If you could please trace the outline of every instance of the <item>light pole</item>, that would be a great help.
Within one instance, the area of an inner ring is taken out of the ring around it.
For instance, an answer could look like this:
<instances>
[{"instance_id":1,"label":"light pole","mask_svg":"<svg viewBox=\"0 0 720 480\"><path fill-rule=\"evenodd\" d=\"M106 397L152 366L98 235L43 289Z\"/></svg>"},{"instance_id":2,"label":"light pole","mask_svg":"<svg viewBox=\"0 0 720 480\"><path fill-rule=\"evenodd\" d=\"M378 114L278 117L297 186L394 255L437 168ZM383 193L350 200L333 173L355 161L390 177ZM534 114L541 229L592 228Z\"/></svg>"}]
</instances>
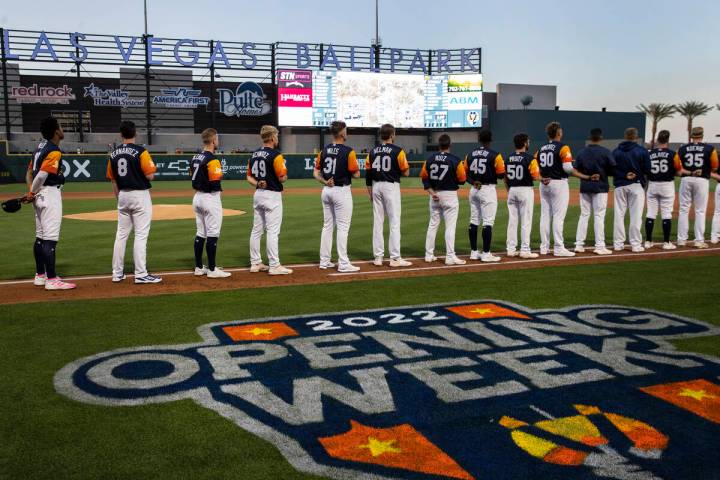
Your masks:
<instances>
[{"instance_id":1,"label":"light pole","mask_svg":"<svg viewBox=\"0 0 720 480\"><path fill-rule=\"evenodd\" d=\"M144 32L147 37L148 34L148 24L147 5L147 0L144 0Z\"/></svg>"}]
</instances>

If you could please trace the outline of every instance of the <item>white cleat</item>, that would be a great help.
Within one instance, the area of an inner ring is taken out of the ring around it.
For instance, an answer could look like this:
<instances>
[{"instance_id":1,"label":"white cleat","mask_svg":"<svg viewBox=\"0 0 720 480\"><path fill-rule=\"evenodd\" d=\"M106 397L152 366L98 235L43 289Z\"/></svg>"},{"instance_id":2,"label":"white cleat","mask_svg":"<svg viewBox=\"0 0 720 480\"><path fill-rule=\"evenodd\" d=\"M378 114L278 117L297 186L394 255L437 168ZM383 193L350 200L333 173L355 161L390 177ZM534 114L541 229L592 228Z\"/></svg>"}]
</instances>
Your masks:
<instances>
[{"instance_id":1,"label":"white cleat","mask_svg":"<svg viewBox=\"0 0 720 480\"><path fill-rule=\"evenodd\" d=\"M75 289L76 285L72 283L62 281L61 277L51 279L47 279L44 288L47 290L66 290Z\"/></svg>"},{"instance_id":2,"label":"white cleat","mask_svg":"<svg viewBox=\"0 0 720 480\"><path fill-rule=\"evenodd\" d=\"M445 262L445 264L449 266L456 265L463 265L467 263L466 261L456 257L446 257Z\"/></svg>"},{"instance_id":3,"label":"white cleat","mask_svg":"<svg viewBox=\"0 0 720 480\"><path fill-rule=\"evenodd\" d=\"M262 263L257 263L259 264L252 264L249 270L250 273L257 273L265 271L268 271L269 269L267 266Z\"/></svg>"},{"instance_id":4,"label":"white cleat","mask_svg":"<svg viewBox=\"0 0 720 480\"><path fill-rule=\"evenodd\" d=\"M279 266L271 267L268 271L269 275L288 275L293 273L293 270L285 267L281 265L277 265Z\"/></svg>"},{"instance_id":5,"label":"white cleat","mask_svg":"<svg viewBox=\"0 0 720 480\"><path fill-rule=\"evenodd\" d=\"M516 257L520 254L515 250L507 250L507 256L510 257Z\"/></svg>"},{"instance_id":6,"label":"white cleat","mask_svg":"<svg viewBox=\"0 0 720 480\"><path fill-rule=\"evenodd\" d=\"M675 250L678 248L671 242L664 242L662 248L664 250Z\"/></svg>"},{"instance_id":7,"label":"white cleat","mask_svg":"<svg viewBox=\"0 0 720 480\"><path fill-rule=\"evenodd\" d=\"M586 250L584 246L577 246L574 248L574 252L577 253L585 253Z\"/></svg>"},{"instance_id":8,"label":"white cleat","mask_svg":"<svg viewBox=\"0 0 720 480\"><path fill-rule=\"evenodd\" d=\"M472 260L479 260L481 259L481 255L479 251L475 250L472 250L469 259Z\"/></svg>"},{"instance_id":9,"label":"white cleat","mask_svg":"<svg viewBox=\"0 0 720 480\"><path fill-rule=\"evenodd\" d=\"M346 264L348 265L342 265L338 267L338 272L343 273L350 273L360 271L360 267L350 264Z\"/></svg>"},{"instance_id":10,"label":"white cleat","mask_svg":"<svg viewBox=\"0 0 720 480\"><path fill-rule=\"evenodd\" d=\"M142 277L137 277L136 275L134 282L136 284L153 284L160 283L162 282L162 278L151 274L147 274L146 276Z\"/></svg>"},{"instance_id":11,"label":"white cleat","mask_svg":"<svg viewBox=\"0 0 720 480\"><path fill-rule=\"evenodd\" d=\"M519 257L523 259L534 259L539 258L539 255L537 253L529 252L520 252Z\"/></svg>"},{"instance_id":12,"label":"white cleat","mask_svg":"<svg viewBox=\"0 0 720 480\"><path fill-rule=\"evenodd\" d=\"M336 264L330 262L328 263L322 263L319 265L319 269L325 270L330 269L332 269L336 267Z\"/></svg>"},{"instance_id":13,"label":"white cleat","mask_svg":"<svg viewBox=\"0 0 720 480\"><path fill-rule=\"evenodd\" d=\"M112 282L115 283L119 283L125 280L127 275L123 274L120 276L113 276L112 278Z\"/></svg>"},{"instance_id":14,"label":"white cleat","mask_svg":"<svg viewBox=\"0 0 720 480\"><path fill-rule=\"evenodd\" d=\"M654 243L650 241L646 241L644 244L644 248L647 250L648 249L650 249L654 247Z\"/></svg>"},{"instance_id":15,"label":"white cleat","mask_svg":"<svg viewBox=\"0 0 720 480\"><path fill-rule=\"evenodd\" d=\"M719 239L711 239L710 242L713 245L717 245L720 241Z\"/></svg>"},{"instance_id":16,"label":"white cleat","mask_svg":"<svg viewBox=\"0 0 720 480\"><path fill-rule=\"evenodd\" d=\"M709 246L706 242L702 241L698 242L697 240L695 243L694 241L694 247L698 249L705 249L709 248Z\"/></svg>"},{"instance_id":17,"label":"white cleat","mask_svg":"<svg viewBox=\"0 0 720 480\"><path fill-rule=\"evenodd\" d=\"M224 271L221 267L217 267L213 270L211 270L207 271L207 277L210 278L226 278L231 276L231 274L232 273Z\"/></svg>"},{"instance_id":18,"label":"white cleat","mask_svg":"<svg viewBox=\"0 0 720 480\"><path fill-rule=\"evenodd\" d=\"M620 246L615 246L613 250L617 252L624 251L625 247L624 245Z\"/></svg>"},{"instance_id":19,"label":"white cleat","mask_svg":"<svg viewBox=\"0 0 720 480\"><path fill-rule=\"evenodd\" d=\"M682 240L678 240L677 242L677 246L680 247L685 247L687 243L686 241Z\"/></svg>"},{"instance_id":20,"label":"white cleat","mask_svg":"<svg viewBox=\"0 0 720 480\"><path fill-rule=\"evenodd\" d=\"M428 263L433 263L433 262L437 261L437 257L433 255L426 255L424 261Z\"/></svg>"},{"instance_id":21,"label":"white cleat","mask_svg":"<svg viewBox=\"0 0 720 480\"><path fill-rule=\"evenodd\" d=\"M541 246L540 251L540 255L548 255L549 253L549 249L547 248L542 248Z\"/></svg>"},{"instance_id":22,"label":"white cleat","mask_svg":"<svg viewBox=\"0 0 720 480\"><path fill-rule=\"evenodd\" d=\"M383 266L383 262L384 258L382 257L375 257L375 258L373 261L373 265L376 266L380 267Z\"/></svg>"},{"instance_id":23,"label":"white cleat","mask_svg":"<svg viewBox=\"0 0 720 480\"><path fill-rule=\"evenodd\" d=\"M398 259L391 259L389 265L393 268L408 267L412 265L412 262L400 258Z\"/></svg>"},{"instance_id":24,"label":"white cleat","mask_svg":"<svg viewBox=\"0 0 720 480\"><path fill-rule=\"evenodd\" d=\"M634 253L640 253L645 252L645 248L641 246L636 246L638 247L632 247L631 251Z\"/></svg>"},{"instance_id":25,"label":"white cleat","mask_svg":"<svg viewBox=\"0 0 720 480\"><path fill-rule=\"evenodd\" d=\"M207 275L209 271L208 271L207 267L203 266L201 268L195 267L194 272L194 276L202 276Z\"/></svg>"},{"instance_id":26,"label":"white cleat","mask_svg":"<svg viewBox=\"0 0 720 480\"><path fill-rule=\"evenodd\" d=\"M44 274L40 275L36 274L34 278L33 285L38 286L45 286L47 281L46 275Z\"/></svg>"},{"instance_id":27,"label":"white cleat","mask_svg":"<svg viewBox=\"0 0 720 480\"><path fill-rule=\"evenodd\" d=\"M595 254L598 255L604 256L608 255L612 255L613 252L610 250L606 248L596 248L594 251Z\"/></svg>"},{"instance_id":28,"label":"white cleat","mask_svg":"<svg viewBox=\"0 0 720 480\"><path fill-rule=\"evenodd\" d=\"M480 256L480 260L483 262L487 263L491 263L500 262L501 258L492 254L491 252L483 252Z\"/></svg>"},{"instance_id":29,"label":"white cleat","mask_svg":"<svg viewBox=\"0 0 720 480\"><path fill-rule=\"evenodd\" d=\"M552 256L559 257L575 257L576 255L575 253L570 251L566 249L562 249L562 250L555 251Z\"/></svg>"}]
</instances>

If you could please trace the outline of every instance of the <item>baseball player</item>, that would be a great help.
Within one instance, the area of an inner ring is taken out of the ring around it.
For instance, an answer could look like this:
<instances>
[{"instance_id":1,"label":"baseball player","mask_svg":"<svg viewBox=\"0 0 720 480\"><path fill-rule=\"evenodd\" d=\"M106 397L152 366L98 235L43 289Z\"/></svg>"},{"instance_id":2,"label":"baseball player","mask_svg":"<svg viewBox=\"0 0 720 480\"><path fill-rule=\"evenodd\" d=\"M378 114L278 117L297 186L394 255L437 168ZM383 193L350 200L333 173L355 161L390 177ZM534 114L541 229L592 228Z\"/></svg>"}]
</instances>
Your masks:
<instances>
[{"instance_id":1,"label":"baseball player","mask_svg":"<svg viewBox=\"0 0 720 480\"><path fill-rule=\"evenodd\" d=\"M636 128L627 128L624 134L624 140L613 152L613 157L615 161L614 180L614 231L613 235L614 251L623 251L626 236L625 227L625 213L629 211L630 220L628 236L632 252L638 253L643 251L641 228L643 209L645 201L645 192L643 186L646 180L643 171L644 165L649 162L649 155L646 149L637 143L638 137L638 132Z\"/></svg>"},{"instance_id":2,"label":"baseball player","mask_svg":"<svg viewBox=\"0 0 720 480\"><path fill-rule=\"evenodd\" d=\"M421 177L424 188L429 193L429 210L430 216L425 245L425 261L429 263L437 260L434 254L436 236L441 220L445 221L445 242L446 250L445 265L463 265L467 261L457 258L454 247L457 220L459 205L457 191L466 180L466 174L463 162L456 156L450 153L451 140L448 134L443 134L438 138L439 152L431 154L422 166Z\"/></svg>"},{"instance_id":3,"label":"baseball player","mask_svg":"<svg viewBox=\"0 0 720 480\"><path fill-rule=\"evenodd\" d=\"M715 188L715 192L714 213L711 226L711 243L715 245L720 243L720 186L716 185ZM715 171L711 172L711 177L720 183L720 165Z\"/></svg>"},{"instance_id":4,"label":"baseball player","mask_svg":"<svg viewBox=\"0 0 720 480\"><path fill-rule=\"evenodd\" d=\"M384 236L383 232L385 215L389 219L389 241L390 267L406 267L413 264L403 259L400 254L400 233L401 201L400 180L401 176L408 177L410 168L404 150L393 143L395 139L395 128L389 124L383 124L379 131L382 144L374 148L368 155L365 162L366 184L373 207L373 241L374 265L382 266L384 258Z\"/></svg>"},{"instance_id":5,"label":"baseball player","mask_svg":"<svg viewBox=\"0 0 720 480\"><path fill-rule=\"evenodd\" d=\"M709 180L711 173L718 170L718 154L714 147L702 142L704 135L703 127L694 127L691 132L691 143L681 146L676 155L676 167L680 168L681 180L679 194L678 246L685 246L688 240L689 220L689 211L692 204L695 208L695 224L694 228L695 238L694 247L699 248L707 248L708 246L704 239L707 205L709 192Z\"/></svg>"},{"instance_id":6,"label":"baseball player","mask_svg":"<svg viewBox=\"0 0 720 480\"><path fill-rule=\"evenodd\" d=\"M333 121L330 127L330 132L333 138L333 142L327 145L318 153L313 173L315 179L324 185L321 196L324 220L321 237L319 269L327 269L336 267L331 261L333 238L333 232L336 228L338 263L338 271L347 273L361 270L350 262L347 251L347 244L353 209L353 202L351 190L352 178L359 178L360 174L356 154L354 150L346 145L347 137L347 127L344 121Z\"/></svg>"},{"instance_id":7,"label":"baseball player","mask_svg":"<svg viewBox=\"0 0 720 480\"><path fill-rule=\"evenodd\" d=\"M469 238L471 249L470 259L485 262L500 262L500 257L493 255L490 251L492 239L492 232L498 205L496 188L497 180L503 178L505 174L505 164L501 154L491 149L492 135L489 130L482 130L479 134L480 147L473 150L464 160L464 166L468 181L471 185L469 196L470 210ZM478 252L478 228L480 223L482 219L482 253Z\"/></svg>"},{"instance_id":8,"label":"baseball player","mask_svg":"<svg viewBox=\"0 0 720 480\"><path fill-rule=\"evenodd\" d=\"M663 237L662 249L667 250L673 250L677 248L670 240L672 225L672 217L675 200L675 185L674 181L677 172L674 160L675 152L668 147L670 132L662 129L657 136L658 146L650 151L648 160L644 167L644 172L649 182L646 194L647 211L645 223L646 240L644 246L647 250L655 245L652 240L655 220L659 209L661 214Z\"/></svg>"},{"instance_id":9,"label":"baseball player","mask_svg":"<svg viewBox=\"0 0 720 480\"><path fill-rule=\"evenodd\" d=\"M274 126L266 125L261 128L260 134L263 144L262 148L254 152L248 162L247 181L256 188L253 200L254 218L253 227L250 238L250 246L251 274L266 270L271 275L289 275L293 270L280 265L278 247L283 211L282 196L283 184L287 179L287 170L284 158L277 149L279 142L279 131ZM260 250L261 238L265 231L267 235L266 246L269 268L263 264Z\"/></svg>"},{"instance_id":10,"label":"baseball player","mask_svg":"<svg viewBox=\"0 0 720 480\"><path fill-rule=\"evenodd\" d=\"M540 230L540 253L544 255L549 254L551 223L554 242L553 255L557 257L574 257L575 253L565 249L564 242L563 228L569 202L569 188L567 179L571 175L584 180L589 180L588 176L581 173L574 169L572 155L569 146L561 142L563 135L563 130L559 122L552 122L546 126L546 131L549 142L543 145L535 154L535 159L539 165L541 177L540 191L541 203Z\"/></svg>"},{"instance_id":11,"label":"baseball player","mask_svg":"<svg viewBox=\"0 0 720 480\"><path fill-rule=\"evenodd\" d=\"M135 230L133 252L136 284L146 284L159 283L163 280L157 276L149 274L146 267L146 251L152 216L152 203L150 193L151 183L157 169L148 151L143 147L135 144L136 128L132 121L123 121L119 127L123 143L111 152L107 167L107 178L111 180L114 192L118 202L118 224L112 263L113 271L112 282L122 282L126 277L124 273L124 258L127 241L131 231Z\"/></svg>"},{"instance_id":12,"label":"baseball player","mask_svg":"<svg viewBox=\"0 0 720 480\"><path fill-rule=\"evenodd\" d=\"M534 205L534 181L540 179L540 171L536 159L528 153L529 145L529 138L527 134L521 133L514 136L515 151L505 158L505 182L508 189L508 197L507 202L509 214L507 234L507 256L512 257L519 256L524 259L538 258L538 254L531 251L530 244ZM520 253L516 250L518 237L517 232L519 222L521 230L521 240Z\"/></svg>"},{"instance_id":13,"label":"baseball player","mask_svg":"<svg viewBox=\"0 0 720 480\"><path fill-rule=\"evenodd\" d=\"M36 234L33 249L36 265L36 272L33 284L37 286L43 286L47 290L67 290L76 288L75 284L63 281L56 273L56 249L59 238L62 216L62 202L61 189L65 182L65 178L61 170L61 152L58 146L64 137L64 133L56 118L48 117L41 121L40 129L44 140L40 142L29 165L27 178L29 185L29 192L25 197L25 201L34 203Z\"/></svg>"},{"instance_id":14,"label":"baseball player","mask_svg":"<svg viewBox=\"0 0 720 480\"><path fill-rule=\"evenodd\" d=\"M605 237L605 218L607 206L609 188L608 177L613 171L615 164L611 152L600 144L603 138L602 130L594 127L590 132L590 140L587 146L580 150L575 161L575 167L580 173L591 176L590 180L581 180L580 187L580 216L577 227L575 253L584 253L589 220L592 213L594 220L594 230L595 244L594 253L598 255L609 255L613 252L606 248Z\"/></svg>"},{"instance_id":15,"label":"baseball player","mask_svg":"<svg viewBox=\"0 0 720 480\"><path fill-rule=\"evenodd\" d=\"M195 264L194 276L201 276L205 275L209 278L226 278L232 274L224 271L216 265L216 258L217 246L223 218L221 195L222 190L221 181L223 174L221 162L215 157L215 152L218 146L218 135L216 129L208 128L202 132L203 151L193 157L190 163L190 171L192 187L195 191L192 203L196 218L197 232L194 242ZM208 267L203 266L203 249L207 249Z\"/></svg>"}]
</instances>

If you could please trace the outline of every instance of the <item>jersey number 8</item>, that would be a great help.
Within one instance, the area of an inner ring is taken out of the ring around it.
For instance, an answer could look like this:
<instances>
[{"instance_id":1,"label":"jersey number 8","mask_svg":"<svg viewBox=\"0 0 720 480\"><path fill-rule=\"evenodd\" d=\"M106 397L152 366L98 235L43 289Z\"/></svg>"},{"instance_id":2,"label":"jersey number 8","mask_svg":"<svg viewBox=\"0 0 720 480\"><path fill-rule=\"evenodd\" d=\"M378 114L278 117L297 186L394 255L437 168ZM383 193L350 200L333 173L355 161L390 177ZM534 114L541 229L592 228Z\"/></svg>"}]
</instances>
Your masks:
<instances>
[{"instance_id":1,"label":"jersey number 8","mask_svg":"<svg viewBox=\"0 0 720 480\"><path fill-rule=\"evenodd\" d=\"M119 158L117 162L117 170L118 174L121 178L126 176L128 172L128 168L127 159L123 158Z\"/></svg>"}]
</instances>

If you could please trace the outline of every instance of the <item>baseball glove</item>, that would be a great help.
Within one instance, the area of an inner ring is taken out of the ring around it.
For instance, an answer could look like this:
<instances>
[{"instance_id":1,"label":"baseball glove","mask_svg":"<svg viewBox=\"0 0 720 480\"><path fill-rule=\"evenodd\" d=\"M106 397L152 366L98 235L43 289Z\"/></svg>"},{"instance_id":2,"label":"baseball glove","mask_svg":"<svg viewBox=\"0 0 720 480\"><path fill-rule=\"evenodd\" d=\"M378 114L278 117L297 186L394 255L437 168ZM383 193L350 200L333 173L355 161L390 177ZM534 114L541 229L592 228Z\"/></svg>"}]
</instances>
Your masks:
<instances>
[{"instance_id":1,"label":"baseball glove","mask_svg":"<svg viewBox=\"0 0 720 480\"><path fill-rule=\"evenodd\" d=\"M23 203L32 203L34 200L34 195L30 194L22 197L12 199L2 202L1 206L4 211L10 213L14 213L20 210Z\"/></svg>"}]
</instances>

